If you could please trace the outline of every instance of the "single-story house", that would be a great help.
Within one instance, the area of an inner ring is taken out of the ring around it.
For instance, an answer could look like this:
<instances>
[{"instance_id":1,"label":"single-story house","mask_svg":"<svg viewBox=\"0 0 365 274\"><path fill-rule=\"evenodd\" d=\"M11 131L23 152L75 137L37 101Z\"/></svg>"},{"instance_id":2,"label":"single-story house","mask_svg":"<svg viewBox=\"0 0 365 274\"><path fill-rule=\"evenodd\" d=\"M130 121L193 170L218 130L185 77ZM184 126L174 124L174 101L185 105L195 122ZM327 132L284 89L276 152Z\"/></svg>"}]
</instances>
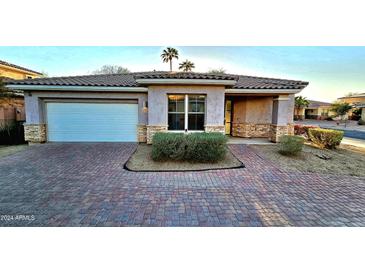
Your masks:
<instances>
[{"instance_id":1,"label":"single-story house","mask_svg":"<svg viewBox=\"0 0 365 274\"><path fill-rule=\"evenodd\" d=\"M312 100L307 100L309 101L309 105L307 107L299 109L299 113L298 118L302 120L303 119L310 119L323 120L336 114L330 110L331 108L331 103Z\"/></svg>"},{"instance_id":2,"label":"single-story house","mask_svg":"<svg viewBox=\"0 0 365 274\"><path fill-rule=\"evenodd\" d=\"M24 91L26 110L25 137L28 142L139 142L151 143L153 135L157 132L217 132L242 137L264 137L276 143L282 134L293 134L293 120L294 96L309 84L308 82L237 75L184 72L144 72L134 73L44 78L13 81L7 82L8 87Z\"/></svg>"}]
</instances>

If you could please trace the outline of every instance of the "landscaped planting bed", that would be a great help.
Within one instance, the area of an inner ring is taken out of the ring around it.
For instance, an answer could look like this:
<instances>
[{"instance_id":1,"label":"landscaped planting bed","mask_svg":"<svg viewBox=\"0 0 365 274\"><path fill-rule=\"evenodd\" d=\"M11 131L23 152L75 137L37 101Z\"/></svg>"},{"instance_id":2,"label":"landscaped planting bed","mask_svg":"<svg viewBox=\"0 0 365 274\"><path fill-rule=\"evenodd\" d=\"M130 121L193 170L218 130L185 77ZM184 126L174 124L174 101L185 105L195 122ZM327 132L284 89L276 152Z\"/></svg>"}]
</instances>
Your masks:
<instances>
[{"instance_id":1,"label":"landscaped planting bed","mask_svg":"<svg viewBox=\"0 0 365 274\"><path fill-rule=\"evenodd\" d=\"M210 170L219 169L240 168L244 167L243 163L240 161L228 150L226 154L224 159L215 163L195 163L184 161L178 161L180 160L172 161L154 161L152 158L152 146L144 144L140 144L136 151L125 165L126 169L133 171L195 171Z\"/></svg>"},{"instance_id":2,"label":"landscaped planting bed","mask_svg":"<svg viewBox=\"0 0 365 274\"><path fill-rule=\"evenodd\" d=\"M278 145L268 146L263 146L255 145L254 148L265 158L270 160L281 168L290 171L311 172L323 174L345 175L360 176L365 176L365 151L359 150L360 149L346 147L346 149L342 148L342 146L334 150L322 149L307 145L304 145L302 152L294 156L280 155Z\"/></svg>"},{"instance_id":3,"label":"landscaped planting bed","mask_svg":"<svg viewBox=\"0 0 365 274\"><path fill-rule=\"evenodd\" d=\"M152 146L146 145L140 145L126 165L127 169L135 171L183 171L206 170L216 169L239 168L244 166L229 150L226 143L227 139L223 134L217 133L194 133L190 134L168 133L159 133L154 135Z\"/></svg>"},{"instance_id":4,"label":"landscaped planting bed","mask_svg":"<svg viewBox=\"0 0 365 274\"><path fill-rule=\"evenodd\" d=\"M177 133L158 133L153 136L152 147L152 159L156 161L161 161L174 160L194 162L208 162L212 163L220 161L224 159L227 151L227 137L220 133L193 133L189 134Z\"/></svg>"}]
</instances>

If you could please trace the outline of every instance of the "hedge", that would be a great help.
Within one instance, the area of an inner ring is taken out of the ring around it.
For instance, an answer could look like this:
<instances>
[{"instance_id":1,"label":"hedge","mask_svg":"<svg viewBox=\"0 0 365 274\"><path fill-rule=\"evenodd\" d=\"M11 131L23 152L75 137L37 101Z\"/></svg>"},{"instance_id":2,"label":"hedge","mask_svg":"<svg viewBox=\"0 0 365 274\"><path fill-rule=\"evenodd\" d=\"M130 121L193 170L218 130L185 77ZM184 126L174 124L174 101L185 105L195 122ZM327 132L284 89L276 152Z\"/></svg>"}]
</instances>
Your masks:
<instances>
[{"instance_id":1,"label":"hedge","mask_svg":"<svg viewBox=\"0 0 365 274\"><path fill-rule=\"evenodd\" d=\"M179 133L157 133L153 136L152 143L152 159L156 161L176 160L180 160L194 162L216 162L224 159L227 151L227 146L226 144L227 140L226 136L220 133L193 133L189 134Z\"/></svg>"},{"instance_id":2,"label":"hedge","mask_svg":"<svg viewBox=\"0 0 365 274\"><path fill-rule=\"evenodd\" d=\"M309 140L313 142L315 144L322 148L327 148L331 149L334 148L340 144L343 138L344 133L343 131L326 129L316 129L312 128L314 129L309 129L308 136L309 134Z\"/></svg>"},{"instance_id":3,"label":"hedge","mask_svg":"<svg viewBox=\"0 0 365 274\"><path fill-rule=\"evenodd\" d=\"M300 136L284 135L279 138L279 153L283 154L284 155L295 155L302 151L302 150L304 143L304 138Z\"/></svg>"},{"instance_id":4,"label":"hedge","mask_svg":"<svg viewBox=\"0 0 365 274\"><path fill-rule=\"evenodd\" d=\"M0 145L13 145L22 144L26 143L24 139L24 129L22 123L23 122L8 122L1 125L0 126Z\"/></svg>"}]
</instances>

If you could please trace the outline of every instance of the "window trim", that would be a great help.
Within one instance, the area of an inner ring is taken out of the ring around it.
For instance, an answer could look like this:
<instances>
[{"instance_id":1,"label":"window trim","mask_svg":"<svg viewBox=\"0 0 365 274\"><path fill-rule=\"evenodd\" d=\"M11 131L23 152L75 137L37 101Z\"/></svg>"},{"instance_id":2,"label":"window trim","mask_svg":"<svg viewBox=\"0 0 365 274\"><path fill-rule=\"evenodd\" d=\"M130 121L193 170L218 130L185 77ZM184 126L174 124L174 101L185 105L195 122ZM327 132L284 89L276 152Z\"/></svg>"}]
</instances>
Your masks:
<instances>
[{"instance_id":1,"label":"window trim","mask_svg":"<svg viewBox=\"0 0 365 274\"><path fill-rule=\"evenodd\" d=\"M204 132L204 130L189 130L188 127L188 123L189 113L192 114L204 114L204 125L205 127L206 111L206 94L202 94L198 93L199 94L191 93L182 94L178 93L180 94L167 94L167 107L169 104L169 96L172 95L183 95L184 97L184 130L169 130L168 128L168 132L174 132L178 133L185 132L185 133L192 132ZM204 112L189 112L189 95L191 96L195 95L196 96L203 95L204 97ZM182 112L171 112L167 110L167 120L169 119L168 115L171 113L172 114L182 114Z\"/></svg>"}]
</instances>

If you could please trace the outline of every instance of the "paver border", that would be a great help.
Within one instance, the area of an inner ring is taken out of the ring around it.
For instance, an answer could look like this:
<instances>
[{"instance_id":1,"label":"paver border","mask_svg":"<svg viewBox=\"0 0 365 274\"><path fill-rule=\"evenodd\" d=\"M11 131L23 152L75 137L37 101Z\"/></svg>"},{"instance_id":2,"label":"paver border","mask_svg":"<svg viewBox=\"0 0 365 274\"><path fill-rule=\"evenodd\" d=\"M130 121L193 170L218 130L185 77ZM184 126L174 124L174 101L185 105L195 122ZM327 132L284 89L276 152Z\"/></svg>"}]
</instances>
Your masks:
<instances>
[{"instance_id":1,"label":"paver border","mask_svg":"<svg viewBox=\"0 0 365 274\"><path fill-rule=\"evenodd\" d=\"M141 172L165 172L200 172L209 171L222 170L239 169L244 168L246 167L244 163L233 153L229 147L228 148L228 149L233 156L240 164L240 165L235 167L211 168L198 169L178 170L134 170L127 167L127 164L138 148L138 145L128 158L126 162L123 164L123 168L128 171L136 173Z\"/></svg>"}]
</instances>

